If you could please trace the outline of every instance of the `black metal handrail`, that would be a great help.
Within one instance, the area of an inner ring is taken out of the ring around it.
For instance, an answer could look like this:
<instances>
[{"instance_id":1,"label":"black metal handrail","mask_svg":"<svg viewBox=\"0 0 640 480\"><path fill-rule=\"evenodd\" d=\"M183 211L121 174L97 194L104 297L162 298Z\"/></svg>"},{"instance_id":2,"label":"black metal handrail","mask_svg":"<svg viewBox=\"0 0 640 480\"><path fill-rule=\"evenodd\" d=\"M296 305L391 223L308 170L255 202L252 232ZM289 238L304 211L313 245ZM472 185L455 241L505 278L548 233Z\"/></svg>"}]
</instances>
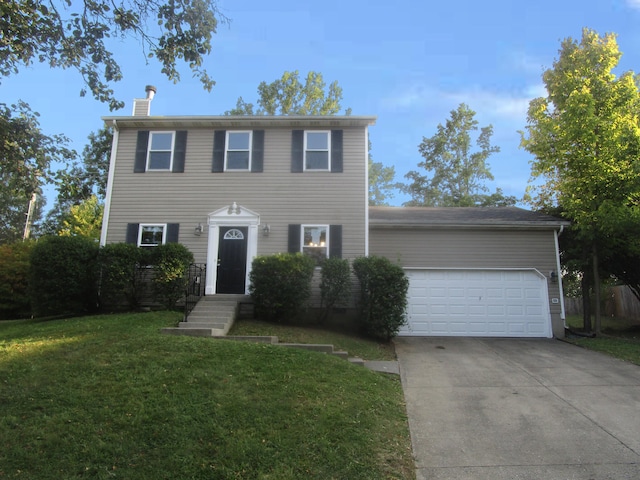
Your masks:
<instances>
[{"instance_id":1,"label":"black metal handrail","mask_svg":"<svg viewBox=\"0 0 640 480\"><path fill-rule=\"evenodd\" d=\"M205 292L206 267L206 263L193 263L189 265L187 282L187 286L185 294L185 300L184 321L186 321L188 316L202 296L204 296Z\"/></svg>"}]
</instances>

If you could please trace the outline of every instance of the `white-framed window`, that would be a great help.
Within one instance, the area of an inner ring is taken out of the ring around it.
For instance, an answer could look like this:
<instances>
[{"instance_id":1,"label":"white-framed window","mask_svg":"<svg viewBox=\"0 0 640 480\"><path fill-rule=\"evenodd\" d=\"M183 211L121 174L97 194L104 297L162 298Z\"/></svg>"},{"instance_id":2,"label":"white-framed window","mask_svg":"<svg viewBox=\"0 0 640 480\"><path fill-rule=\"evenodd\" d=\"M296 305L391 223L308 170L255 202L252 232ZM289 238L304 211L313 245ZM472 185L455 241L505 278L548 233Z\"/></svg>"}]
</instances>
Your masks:
<instances>
[{"instance_id":1,"label":"white-framed window","mask_svg":"<svg viewBox=\"0 0 640 480\"><path fill-rule=\"evenodd\" d=\"M315 259L317 265L319 265L328 257L329 251L329 225L301 225L301 252L306 255L310 256Z\"/></svg>"},{"instance_id":2,"label":"white-framed window","mask_svg":"<svg viewBox=\"0 0 640 480\"><path fill-rule=\"evenodd\" d=\"M227 131L225 155L225 170L244 171L251 171L251 157L252 131Z\"/></svg>"},{"instance_id":3,"label":"white-framed window","mask_svg":"<svg viewBox=\"0 0 640 480\"><path fill-rule=\"evenodd\" d=\"M167 224L139 224L137 245L140 247L154 247L166 243Z\"/></svg>"},{"instance_id":4,"label":"white-framed window","mask_svg":"<svg viewBox=\"0 0 640 480\"><path fill-rule=\"evenodd\" d=\"M331 131L305 131L304 138L304 171L331 171Z\"/></svg>"},{"instance_id":5,"label":"white-framed window","mask_svg":"<svg viewBox=\"0 0 640 480\"><path fill-rule=\"evenodd\" d=\"M173 163L173 157L175 137L174 132L150 132L147 159L147 170L166 170L171 171Z\"/></svg>"}]
</instances>

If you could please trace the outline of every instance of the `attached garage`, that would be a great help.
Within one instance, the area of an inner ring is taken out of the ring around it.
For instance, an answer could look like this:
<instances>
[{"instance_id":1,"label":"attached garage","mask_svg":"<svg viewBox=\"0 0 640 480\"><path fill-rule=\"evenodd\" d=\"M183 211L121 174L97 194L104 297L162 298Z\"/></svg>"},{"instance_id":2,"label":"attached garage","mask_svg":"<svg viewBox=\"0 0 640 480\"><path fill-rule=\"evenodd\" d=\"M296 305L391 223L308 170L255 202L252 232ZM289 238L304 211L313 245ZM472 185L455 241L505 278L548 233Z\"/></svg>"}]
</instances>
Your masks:
<instances>
[{"instance_id":1,"label":"attached garage","mask_svg":"<svg viewBox=\"0 0 640 480\"><path fill-rule=\"evenodd\" d=\"M406 324L399 333L404 336L547 337L564 337L564 316L557 241L557 236L568 223L560 219L514 207L486 208L370 207L369 253L386 257L403 265L410 282Z\"/></svg>"},{"instance_id":2,"label":"attached garage","mask_svg":"<svg viewBox=\"0 0 640 480\"><path fill-rule=\"evenodd\" d=\"M551 337L551 319L545 278L535 270L447 269L408 269L406 272L410 283L406 325L398 333L403 336L466 336L499 337Z\"/></svg>"}]
</instances>

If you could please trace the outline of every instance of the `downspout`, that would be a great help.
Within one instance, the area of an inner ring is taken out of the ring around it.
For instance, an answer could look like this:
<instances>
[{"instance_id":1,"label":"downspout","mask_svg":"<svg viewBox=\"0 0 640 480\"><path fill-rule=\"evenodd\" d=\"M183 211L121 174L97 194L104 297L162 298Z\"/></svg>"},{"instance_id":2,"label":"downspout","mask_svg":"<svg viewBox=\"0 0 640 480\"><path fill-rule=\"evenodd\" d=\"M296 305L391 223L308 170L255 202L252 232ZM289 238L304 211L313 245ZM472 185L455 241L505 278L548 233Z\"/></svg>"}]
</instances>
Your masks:
<instances>
[{"instance_id":1,"label":"downspout","mask_svg":"<svg viewBox=\"0 0 640 480\"><path fill-rule=\"evenodd\" d=\"M102 226L100 240L100 246L106 245L107 235L113 186L115 172L116 152L119 139L119 130L117 125L117 121L113 118L112 123L114 130L111 150L109 168L107 186L106 192Z\"/></svg>"},{"instance_id":2,"label":"downspout","mask_svg":"<svg viewBox=\"0 0 640 480\"><path fill-rule=\"evenodd\" d=\"M365 151L365 215L365 249L364 256L367 257L369 256L369 146L368 131L368 127L365 127L365 137L364 141Z\"/></svg>"},{"instance_id":3,"label":"downspout","mask_svg":"<svg viewBox=\"0 0 640 480\"><path fill-rule=\"evenodd\" d=\"M560 225L560 230L554 230L554 236L556 255L556 263L558 283L560 299L561 313L561 318L563 321L563 325L565 329L567 329L565 308L563 288L561 269L560 260L559 248L559 244L558 237L562 234L564 229L564 225Z\"/></svg>"}]
</instances>

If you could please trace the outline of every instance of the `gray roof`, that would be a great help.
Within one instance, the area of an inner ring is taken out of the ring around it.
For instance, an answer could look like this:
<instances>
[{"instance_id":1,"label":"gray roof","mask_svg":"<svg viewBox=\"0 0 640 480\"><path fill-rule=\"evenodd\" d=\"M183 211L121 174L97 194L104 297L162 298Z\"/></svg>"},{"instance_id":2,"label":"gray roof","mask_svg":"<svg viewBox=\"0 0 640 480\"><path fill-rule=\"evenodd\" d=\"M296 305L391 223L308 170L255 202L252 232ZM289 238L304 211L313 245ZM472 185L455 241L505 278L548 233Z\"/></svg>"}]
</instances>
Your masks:
<instances>
[{"instance_id":1,"label":"gray roof","mask_svg":"<svg viewBox=\"0 0 640 480\"><path fill-rule=\"evenodd\" d=\"M532 228L557 229L570 224L568 221L552 216L515 207L369 207L369 222L372 227L429 227L452 228Z\"/></svg>"}]
</instances>

